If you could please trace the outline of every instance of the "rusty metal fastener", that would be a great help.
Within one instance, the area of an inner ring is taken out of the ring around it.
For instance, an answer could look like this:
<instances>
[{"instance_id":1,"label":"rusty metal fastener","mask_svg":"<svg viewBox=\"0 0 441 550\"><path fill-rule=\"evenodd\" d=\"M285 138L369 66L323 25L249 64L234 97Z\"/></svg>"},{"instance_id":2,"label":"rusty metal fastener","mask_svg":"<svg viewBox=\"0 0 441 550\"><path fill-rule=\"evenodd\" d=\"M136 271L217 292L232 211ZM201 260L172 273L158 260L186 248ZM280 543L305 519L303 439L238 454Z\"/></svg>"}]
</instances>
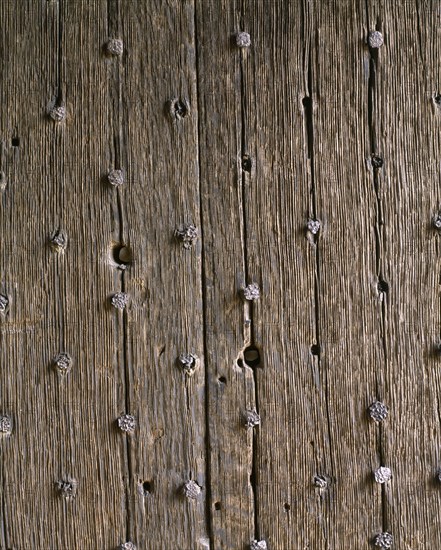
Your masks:
<instances>
[{"instance_id":1,"label":"rusty metal fastener","mask_svg":"<svg viewBox=\"0 0 441 550\"><path fill-rule=\"evenodd\" d=\"M198 230L196 226L192 224L188 224L181 228L175 230L174 234L176 238L182 242L185 249L190 249L193 245L194 241L198 238Z\"/></svg>"},{"instance_id":2,"label":"rusty metal fastener","mask_svg":"<svg viewBox=\"0 0 441 550\"><path fill-rule=\"evenodd\" d=\"M256 540L252 540L250 544L250 550L267 550L267 544L265 540L259 540L261 541Z\"/></svg>"},{"instance_id":3,"label":"rusty metal fastener","mask_svg":"<svg viewBox=\"0 0 441 550\"><path fill-rule=\"evenodd\" d=\"M8 296L4 295L5 294L0 294L0 313L4 315L5 314L6 314L9 308L9 300Z\"/></svg>"},{"instance_id":4,"label":"rusty metal fastener","mask_svg":"<svg viewBox=\"0 0 441 550\"><path fill-rule=\"evenodd\" d=\"M117 423L119 428L122 432L129 433L133 433L136 427L136 422L135 417L129 414L123 414L125 415L121 415L117 420Z\"/></svg>"},{"instance_id":5,"label":"rusty metal fastener","mask_svg":"<svg viewBox=\"0 0 441 550\"><path fill-rule=\"evenodd\" d=\"M380 422L384 420L388 415L389 411L387 406L383 403L379 401L376 401L369 406L369 414L373 420L377 421L375 422Z\"/></svg>"},{"instance_id":6,"label":"rusty metal fastener","mask_svg":"<svg viewBox=\"0 0 441 550\"><path fill-rule=\"evenodd\" d=\"M137 550L137 549L136 545L132 542L128 541L128 542L123 543L119 546L119 550Z\"/></svg>"},{"instance_id":7,"label":"rusty metal fastener","mask_svg":"<svg viewBox=\"0 0 441 550\"><path fill-rule=\"evenodd\" d=\"M374 477L376 482L382 484L386 483L390 480L392 476L391 469L387 467L381 467L374 471Z\"/></svg>"},{"instance_id":8,"label":"rusty metal fastener","mask_svg":"<svg viewBox=\"0 0 441 550\"><path fill-rule=\"evenodd\" d=\"M66 374L70 371L72 367L73 361L70 355L64 352L57 354L53 359L53 364L57 371L61 374Z\"/></svg>"},{"instance_id":9,"label":"rusty metal fastener","mask_svg":"<svg viewBox=\"0 0 441 550\"><path fill-rule=\"evenodd\" d=\"M198 358L195 354L191 353L184 353L179 356L179 362L185 374L189 376L193 375L197 367Z\"/></svg>"},{"instance_id":10,"label":"rusty metal fastener","mask_svg":"<svg viewBox=\"0 0 441 550\"><path fill-rule=\"evenodd\" d=\"M247 429L248 428L252 428L261 424L261 416L257 413L256 409L252 409L250 410L246 410L244 414L244 423Z\"/></svg>"},{"instance_id":11,"label":"rusty metal fastener","mask_svg":"<svg viewBox=\"0 0 441 550\"><path fill-rule=\"evenodd\" d=\"M248 285L243 289L243 295L245 299L245 300L252 301L258 300L260 297L260 290L259 286L255 283L252 283Z\"/></svg>"},{"instance_id":12,"label":"rusty metal fastener","mask_svg":"<svg viewBox=\"0 0 441 550\"><path fill-rule=\"evenodd\" d=\"M122 310L127 306L129 299L129 295L123 292L116 292L111 298L111 305L117 309Z\"/></svg>"},{"instance_id":13,"label":"rusty metal fastener","mask_svg":"<svg viewBox=\"0 0 441 550\"><path fill-rule=\"evenodd\" d=\"M433 225L436 229L441 230L441 213L438 213L433 219Z\"/></svg>"},{"instance_id":14,"label":"rusty metal fastener","mask_svg":"<svg viewBox=\"0 0 441 550\"><path fill-rule=\"evenodd\" d=\"M10 435L12 432L12 419L7 415L0 415L0 436L3 435Z\"/></svg>"},{"instance_id":15,"label":"rusty metal fastener","mask_svg":"<svg viewBox=\"0 0 441 550\"><path fill-rule=\"evenodd\" d=\"M107 53L114 56L121 56L123 53L123 42L121 39L113 38L107 42L106 47Z\"/></svg>"},{"instance_id":16,"label":"rusty metal fastener","mask_svg":"<svg viewBox=\"0 0 441 550\"><path fill-rule=\"evenodd\" d=\"M243 31L236 34L236 44L239 48L243 48L250 47L251 45L251 41L250 34L246 32Z\"/></svg>"},{"instance_id":17,"label":"rusty metal fastener","mask_svg":"<svg viewBox=\"0 0 441 550\"><path fill-rule=\"evenodd\" d=\"M67 247L68 242L68 238L66 232L61 229L57 229L51 233L49 237L49 244L51 249L56 252L63 252Z\"/></svg>"},{"instance_id":18,"label":"rusty metal fastener","mask_svg":"<svg viewBox=\"0 0 441 550\"><path fill-rule=\"evenodd\" d=\"M124 182L124 174L122 170L116 170L116 169L110 171L107 176L108 181L111 185L116 187L122 185Z\"/></svg>"},{"instance_id":19,"label":"rusty metal fastener","mask_svg":"<svg viewBox=\"0 0 441 550\"><path fill-rule=\"evenodd\" d=\"M60 122L64 120L65 119L67 114L66 109L64 106L55 106L48 112L49 116L52 120L56 122Z\"/></svg>"},{"instance_id":20,"label":"rusty metal fastener","mask_svg":"<svg viewBox=\"0 0 441 550\"><path fill-rule=\"evenodd\" d=\"M75 498L77 489L78 483L75 479L69 477L65 480L60 480L55 483L56 488L60 496L68 500Z\"/></svg>"},{"instance_id":21,"label":"rusty metal fastener","mask_svg":"<svg viewBox=\"0 0 441 550\"><path fill-rule=\"evenodd\" d=\"M375 546L376 546L387 549L391 548L393 544L393 537L391 533L387 532L383 532L378 534L377 534L374 541Z\"/></svg>"},{"instance_id":22,"label":"rusty metal fastener","mask_svg":"<svg viewBox=\"0 0 441 550\"><path fill-rule=\"evenodd\" d=\"M313 482L314 486L320 489L326 489L328 485L328 481L326 477L324 475L320 475L318 474L313 477Z\"/></svg>"},{"instance_id":23,"label":"rusty metal fastener","mask_svg":"<svg viewBox=\"0 0 441 550\"><path fill-rule=\"evenodd\" d=\"M183 492L186 498L191 499L197 499L200 494L201 494L202 490L198 483L193 480L189 480L184 484L183 488Z\"/></svg>"},{"instance_id":24,"label":"rusty metal fastener","mask_svg":"<svg viewBox=\"0 0 441 550\"><path fill-rule=\"evenodd\" d=\"M321 227L321 224L319 220L313 219L309 219L307 223L307 230L314 235L318 234L319 231Z\"/></svg>"},{"instance_id":25,"label":"rusty metal fastener","mask_svg":"<svg viewBox=\"0 0 441 550\"><path fill-rule=\"evenodd\" d=\"M375 48L375 49L379 48L383 45L384 41L384 39L382 33L378 31L371 31L369 34L368 39L368 43L371 48Z\"/></svg>"}]
</instances>

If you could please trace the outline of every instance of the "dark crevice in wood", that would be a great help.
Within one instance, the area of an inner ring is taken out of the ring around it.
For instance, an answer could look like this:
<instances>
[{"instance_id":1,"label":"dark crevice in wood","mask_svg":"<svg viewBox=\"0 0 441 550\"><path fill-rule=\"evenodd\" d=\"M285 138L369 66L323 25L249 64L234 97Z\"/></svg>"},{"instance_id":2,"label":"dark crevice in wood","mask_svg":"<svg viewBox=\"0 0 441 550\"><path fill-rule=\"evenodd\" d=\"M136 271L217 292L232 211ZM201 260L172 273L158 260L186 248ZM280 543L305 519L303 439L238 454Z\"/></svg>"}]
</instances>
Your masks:
<instances>
[{"instance_id":1,"label":"dark crevice in wood","mask_svg":"<svg viewBox=\"0 0 441 550\"><path fill-rule=\"evenodd\" d=\"M114 86L111 92L113 109L112 113L113 121L113 146L114 150L113 169L122 169L122 89L120 65L114 64ZM130 375L130 366L128 356L128 314L126 308L122 312L122 357L123 363L125 414L131 414L131 403L130 394L131 390ZM133 478L132 471L131 442L130 438L125 437L125 446L127 469L127 479L125 483L126 505L126 540L132 540L131 494L131 486ZM118 37L118 32L120 20L119 0L108 0L107 6L108 32L109 38ZM124 219L124 212L122 200L122 191L117 187L116 193L118 224L118 236L120 244L125 242ZM120 270L120 292L126 293L125 270Z\"/></svg>"},{"instance_id":2,"label":"dark crevice in wood","mask_svg":"<svg viewBox=\"0 0 441 550\"><path fill-rule=\"evenodd\" d=\"M386 313L387 293L389 289L387 282L384 280L382 272L382 261L383 219L380 189L380 182L379 171L382 167L373 164L373 184L376 201L376 210L377 214L374 230L375 238L376 267L378 284L377 288L381 298L381 337L383 353L384 368L387 369L387 359L388 355L387 351L386 334ZM369 135L368 137L371 151L371 155L375 155L377 150L377 140L375 119L376 103L375 105L376 83L376 76L379 60L378 49L369 47L369 63L368 96L367 100L368 104L368 127ZM383 532L388 531L388 522L386 488L382 484L381 491L382 527ZM385 461L383 445L384 429L380 422L378 429L378 453L380 462L380 466L385 466ZM369 0L366 0L367 31L370 33ZM381 22L377 20L376 30L381 32ZM380 389L377 382L377 396L379 396Z\"/></svg>"},{"instance_id":3,"label":"dark crevice in wood","mask_svg":"<svg viewBox=\"0 0 441 550\"><path fill-rule=\"evenodd\" d=\"M309 161L312 219L318 219L315 165L314 132L314 116L313 105L314 93L313 70L312 41L305 38L305 42L303 58L306 75L307 96L303 100L304 113L305 143ZM320 238L315 241L314 251L315 261L314 288L314 315L315 343L311 351L314 350L317 363L317 367L320 377L323 373L324 385L324 396L327 431L330 453L330 465L332 472L329 472L325 465L320 465L320 469L325 469L330 477L334 477L335 470L332 450L334 447L332 443L331 416L329 397L329 390L327 374L323 367L321 356L321 311L320 288L321 281L320 272L321 263L320 250ZM310 16L304 4L302 13L303 23L303 28L307 29L307 20ZM318 57L320 51L320 47L318 43L318 33L316 33L315 53ZM319 60L317 58L315 62L318 67ZM326 532L324 535L327 538Z\"/></svg>"},{"instance_id":4,"label":"dark crevice in wood","mask_svg":"<svg viewBox=\"0 0 441 550\"><path fill-rule=\"evenodd\" d=\"M200 110L201 95L200 88L200 75L201 69L200 65L199 46L197 2L194 6L194 29L195 55L197 108L197 168L199 204L199 217L201 252L201 282L202 298L203 320L203 338L204 366L205 404L205 457L206 461L205 474L206 478L205 511L205 517L207 533L209 540L209 547L212 548L215 544L211 503L212 502L211 477L210 412L209 408L210 396L210 391L208 365L208 346L207 342L208 338L207 333L208 320L207 301L207 282L205 260L204 231L203 204L203 196L201 184L201 149L200 145L202 137L201 122L199 114Z\"/></svg>"},{"instance_id":5,"label":"dark crevice in wood","mask_svg":"<svg viewBox=\"0 0 441 550\"><path fill-rule=\"evenodd\" d=\"M7 526L7 518L6 495L6 484L5 473L4 469L5 465L3 462L2 467L3 474L2 477L2 482L1 486L2 488L1 511L1 548L9 548L9 542Z\"/></svg>"},{"instance_id":6,"label":"dark crevice in wood","mask_svg":"<svg viewBox=\"0 0 441 550\"><path fill-rule=\"evenodd\" d=\"M57 26L58 40L57 49L58 47L57 56L57 94L56 105L60 105L64 102L62 82L63 72L62 68L63 52L62 44L63 38L63 28L61 12L62 12L62 4L63 0L59 0L57 4Z\"/></svg>"},{"instance_id":7,"label":"dark crevice in wood","mask_svg":"<svg viewBox=\"0 0 441 550\"><path fill-rule=\"evenodd\" d=\"M252 433L252 451L250 483L253 497L254 519L254 536L257 541L261 539L259 520L259 502L257 497L258 475L258 460L257 437L257 431L255 428ZM247 211L246 205L247 201L246 186L249 175L247 171L242 170L240 179L241 187L241 215L243 242L243 258L245 285L251 282L249 276L249 260L247 250L248 234ZM245 71L243 61L245 52L240 52L239 57L241 112L240 111L241 123L241 158L244 158L248 153L246 130L246 111L247 113L245 82ZM254 321L254 310L253 303L249 302L250 335L249 347L250 346L255 348ZM253 378L254 399L255 409L259 412L259 397L256 371L252 368ZM240 25L243 30L245 25L242 5L242 14L240 18Z\"/></svg>"}]
</instances>

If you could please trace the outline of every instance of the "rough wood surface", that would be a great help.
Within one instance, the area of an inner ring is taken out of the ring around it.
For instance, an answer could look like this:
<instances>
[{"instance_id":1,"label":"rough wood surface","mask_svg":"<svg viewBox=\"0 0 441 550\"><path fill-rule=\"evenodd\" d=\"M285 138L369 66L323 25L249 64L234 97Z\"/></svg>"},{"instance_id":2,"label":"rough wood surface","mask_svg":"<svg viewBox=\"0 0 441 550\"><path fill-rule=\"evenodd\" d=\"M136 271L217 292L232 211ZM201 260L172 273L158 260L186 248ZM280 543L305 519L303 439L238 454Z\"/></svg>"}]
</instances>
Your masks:
<instances>
[{"instance_id":1,"label":"rough wood surface","mask_svg":"<svg viewBox=\"0 0 441 550\"><path fill-rule=\"evenodd\" d=\"M432 223L440 211L441 82L439 69L441 10L438 2L425 1L157 0L5 0L0 3L1 112L0 123L0 550L140 549L145 550L320 550L388 548L388 532L394 537L392 548L416 550L441 548L440 417L440 233ZM386 420L375 423L367 411L378 400L390 409ZM389 466L393 478L383 485L375 481L374 470ZM134 429L124 433L117 425L122 415L133 415ZM246 301L244 287L257 283L261 297ZM67 236L67 247L49 243L56 230ZM367 39L373 30L385 39L381 47ZM111 298L128 296L128 303L115 308Z\"/></svg>"}]
</instances>

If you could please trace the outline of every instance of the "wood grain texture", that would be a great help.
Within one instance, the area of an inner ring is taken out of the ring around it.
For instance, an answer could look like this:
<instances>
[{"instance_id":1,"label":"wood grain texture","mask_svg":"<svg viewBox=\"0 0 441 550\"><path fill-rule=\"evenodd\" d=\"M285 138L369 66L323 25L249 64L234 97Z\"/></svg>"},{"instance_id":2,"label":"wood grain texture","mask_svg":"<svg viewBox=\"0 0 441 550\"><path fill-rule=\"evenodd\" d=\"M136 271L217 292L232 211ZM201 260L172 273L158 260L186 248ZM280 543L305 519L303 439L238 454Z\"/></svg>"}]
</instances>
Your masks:
<instances>
[{"instance_id":1,"label":"wood grain texture","mask_svg":"<svg viewBox=\"0 0 441 550\"><path fill-rule=\"evenodd\" d=\"M396 547L405 549L437 547L441 545L440 524L440 489L436 474L441 462L439 390L440 390L439 357L434 348L439 344L440 296L439 234L433 229L432 220L440 209L440 110L434 99L439 92L441 83L438 59L440 54L440 19L439 4L430 2L401 2L399 19L386 3L372 2L369 6L370 25L380 27L386 39L378 55L373 119L378 150L384 155L385 163L379 182L379 199L383 221L380 246L380 263L384 278L390 285L384 305L384 363L382 382L391 410L390 419L384 427L381 442L383 453L395 476L385 496L386 527L394 534Z\"/></svg>"},{"instance_id":2,"label":"wood grain texture","mask_svg":"<svg viewBox=\"0 0 441 550\"><path fill-rule=\"evenodd\" d=\"M1 320L2 358L1 408L12 416L14 427L11 437L2 439L3 507L4 521L2 548L113 548L125 537L126 515L121 503L125 470L119 434L113 432L112 423L124 397L124 381L119 364L114 313L106 307L107 296L114 290L114 270L109 264L108 256L112 233L112 198L100 182L101 172L106 166L111 135L108 123L110 104L105 87L106 69L100 46L107 40L105 3L7 2L1 4L2 22L12 31L2 36L4 61L2 73L5 82L1 123L2 147L8 160L2 167L8 181L2 196L1 234L2 238L2 290L11 297L10 313ZM57 493L55 483L69 477L78 481L77 498L67 501ZM68 246L64 252L54 253L48 245L48 236L61 227L68 234ZM73 360L72 371L62 377L52 367L52 358L60 352L68 352ZM45 113L58 97L64 102L68 113L66 120L56 124ZM21 145L11 150L12 137L18 137ZM30 49L34 62L28 64Z\"/></svg>"},{"instance_id":3,"label":"wood grain texture","mask_svg":"<svg viewBox=\"0 0 441 550\"><path fill-rule=\"evenodd\" d=\"M188 251L174 237L174 230L192 223L200 229L197 116L196 68L193 3L179 1L161 2L156 6L136 1L121 3L121 28L127 52L120 70L122 121L121 144L123 168L127 171L127 184L121 188L123 239L133 250L134 264L124 275L126 290L132 298L127 314L127 367L130 390L128 400L132 411L139 420L139 434L131 443L131 494L135 500L132 539L141 548L171 547L203 549L209 546L205 508L206 491L204 326L203 317L200 237ZM191 378L184 373L177 361L181 353L193 353L199 357L197 369ZM186 499L182 493L184 482L194 480L204 490L196 500ZM174 99L190 107L185 117L177 118L170 117L169 102ZM139 493L145 480L151 481L152 491L144 497Z\"/></svg>"},{"instance_id":4,"label":"wood grain texture","mask_svg":"<svg viewBox=\"0 0 441 550\"><path fill-rule=\"evenodd\" d=\"M250 307L242 300L241 289L249 283L246 279L244 207L242 157L245 152L242 147L243 122L242 117L241 52L234 44L235 34L241 30L240 3L227 0L222 2L202 0L197 3L198 68L201 194L203 223L207 385L209 439L210 507L213 548L247 548L254 535L253 455L253 431L244 426L244 414L255 407L254 380L252 371L244 362L244 352L251 340Z\"/></svg>"},{"instance_id":5,"label":"wood grain texture","mask_svg":"<svg viewBox=\"0 0 441 550\"><path fill-rule=\"evenodd\" d=\"M439 3L426 0L309 1L271 0L5 0L0 6L0 294L9 298L9 311L0 314L0 414L12 418L12 434L0 434L0 550L115 550L131 540L138 550L248 550L253 540L265 542L268 550L372 549L377 534L388 530L394 537L393 549L417 550L441 548L440 421L440 235L432 221L440 211L441 81L439 68L441 16ZM366 409L377 399L389 406L389 417L379 425L370 418ZM198 228L198 238L187 249L174 233L191 223ZM63 229L69 240L65 250L57 253L49 245L49 235ZM121 433L116 422L122 414L133 414L137 424L132 434ZM72 357L71 371L60 375L52 361L62 351ZM197 356L195 373L188 377L178 359L185 352ZM392 468L392 481L376 484L373 473L380 465ZM56 484L75 479L76 498L65 499ZM113 309L110 298L117 292L128 293L128 307ZM378 49L367 46L369 31L381 31L385 43ZM244 300L243 288L258 283L261 297L253 302ZM67 118L57 123L46 114L55 106L65 105ZM122 55L110 55L105 46L110 38L122 40ZM110 170L122 170L125 183L115 187L107 181ZM185 497L183 487L191 479L201 488L195 499ZM256 408L261 424L247 429L244 415ZM249 47L238 47L235 35L243 30L251 35ZM320 220L318 234L307 230L308 220Z\"/></svg>"}]
</instances>

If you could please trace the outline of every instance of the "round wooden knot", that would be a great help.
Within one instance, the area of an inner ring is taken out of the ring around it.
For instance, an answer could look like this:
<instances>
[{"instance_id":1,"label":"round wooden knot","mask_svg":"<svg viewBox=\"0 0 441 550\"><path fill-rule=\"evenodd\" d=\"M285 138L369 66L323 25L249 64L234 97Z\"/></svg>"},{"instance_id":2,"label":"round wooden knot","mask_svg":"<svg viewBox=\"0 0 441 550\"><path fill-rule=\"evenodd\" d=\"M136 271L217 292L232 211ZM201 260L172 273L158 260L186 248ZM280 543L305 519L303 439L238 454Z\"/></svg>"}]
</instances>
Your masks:
<instances>
[{"instance_id":1,"label":"round wooden knot","mask_svg":"<svg viewBox=\"0 0 441 550\"><path fill-rule=\"evenodd\" d=\"M61 374L66 374L70 371L72 367L73 361L69 354L63 352L56 355L53 359L53 365L56 370Z\"/></svg>"},{"instance_id":2,"label":"round wooden knot","mask_svg":"<svg viewBox=\"0 0 441 550\"><path fill-rule=\"evenodd\" d=\"M255 301L259 299L260 297L260 290L259 286L255 283L252 283L248 285L243 289L243 295L246 301Z\"/></svg>"},{"instance_id":3,"label":"round wooden knot","mask_svg":"<svg viewBox=\"0 0 441 550\"><path fill-rule=\"evenodd\" d=\"M198 237L198 229L195 225L191 224L187 224L181 228L175 230L174 234L176 239L177 239L183 243L183 248L188 249L192 248L194 242Z\"/></svg>"},{"instance_id":4,"label":"round wooden knot","mask_svg":"<svg viewBox=\"0 0 441 550\"><path fill-rule=\"evenodd\" d=\"M49 237L49 244L51 248L54 252L63 252L67 248L68 240L67 234L61 229L56 229Z\"/></svg>"},{"instance_id":5,"label":"round wooden knot","mask_svg":"<svg viewBox=\"0 0 441 550\"><path fill-rule=\"evenodd\" d=\"M77 490L78 482L74 479L69 477L65 480L60 480L54 483L59 496L68 500L75 499Z\"/></svg>"},{"instance_id":6,"label":"round wooden knot","mask_svg":"<svg viewBox=\"0 0 441 550\"><path fill-rule=\"evenodd\" d=\"M4 294L0 294L0 314L6 315L9 309L9 300L8 296Z\"/></svg>"},{"instance_id":7,"label":"round wooden knot","mask_svg":"<svg viewBox=\"0 0 441 550\"><path fill-rule=\"evenodd\" d=\"M267 550L267 544L265 540L252 540L250 544L250 550Z\"/></svg>"},{"instance_id":8,"label":"round wooden knot","mask_svg":"<svg viewBox=\"0 0 441 550\"><path fill-rule=\"evenodd\" d=\"M381 467L374 471L374 477L376 482L380 484L382 484L386 483L390 480L392 476L391 469L387 467Z\"/></svg>"},{"instance_id":9,"label":"round wooden knot","mask_svg":"<svg viewBox=\"0 0 441 550\"><path fill-rule=\"evenodd\" d=\"M391 533L387 532L384 532L377 534L374 540L374 544L379 547L382 548L388 549L392 547L393 543L393 537Z\"/></svg>"},{"instance_id":10,"label":"round wooden knot","mask_svg":"<svg viewBox=\"0 0 441 550\"><path fill-rule=\"evenodd\" d=\"M113 38L108 41L106 45L106 49L108 54L110 55L117 56L121 56L123 53L123 42L121 39Z\"/></svg>"},{"instance_id":11,"label":"round wooden knot","mask_svg":"<svg viewBox=\"0 0 441 550\"><path fill-rule=\"evenodd\" d=\"M370 47L375 49L379 48L383 45L384 41L384 39L382 33L378 31L371 31L369 34L368 39L368 43Z\"/></svg>"},{"instance_id":12,"label":"round wooden knot","mask_svg":"<svg viewBox=\"0 0 441 550\"><path fill-rule=\"evenodd\" d=\"M0 436L7 436L11 434L12 432L12 420L10 416L6 415L0 415Z\"/></svg>"},{"instance_id":13,"label":"round wooden knot","mask_svg":"<svg viewBox=\"0 0 441 550\"><path fill-rule=\"evenodd\" d=\"M246 410L244 413L244 424L246 428L253 428L256 426L260 425L261 421L261 417L260 416L257 412L255 408L254 409Z\"/></svg>"},{"instance_id":14,"label":"round wooden knot","mask_svg":"<svg viewBox=\"0 0 441 550\"><path fill-rule=\"evenodd\" d=\"M243 31L236 34L236 44L239 48L243 48L250 47L251 45L251 38L249 33Z\"/></svg>"},{"instance_id":15,"label":"round wooden knot","mask_svg":"<svg viewBox=\"0 0 441 550\"><path fill-rule=\"evenodd\" d=\"M389 411L387 406L383 403L379 401L376 401L369 406L369 414L371 418L377 422L381 422L386 419L387 416Z\"/></svg>"},{"instance_id":16,"label":"round wooden knot","mask_svg":"<svg viewBox=\"0 0 441 550\"><path fill-rule=\"evenodd\" d=\"M132 542L128 541L128 542L123 543L119 546L119 550L137 550L137 549L136 545Z\"/></svg>"},{"instance_id":17,"label":"round wooden knot","mask_svg":"<svg viewBox=\"0 0 441 550\"><path fill-rule=\"evenodd\" d=\"M112 306L117 309L122 310L127 306L129 299L129 295L123 292L117 292L111 297L110 301Z\"/></svg>"},{"instance_id":18,"label":"round wooden knot","mask_svg":"<svg viewBox=\"0 0 441 550\"><path fill-rule=\"evenodd\" d=\"M56 122L60 122L64 120L65 119L67 114L66 109L64 106L57 106L53 108L49 111L49 115L52 120Z\"/></svg>"},{"instance_id":19,"label":"round wooden knot","mask_svg":"<svg viewBox=\"0 0 441 550\"><path fill-rule=\"evenodd\" d=\"M120 416L117 420L118 428L123 432L128 433L130 434L134 432L136 428L136 422L135 417L129 414L125 414Z\"/></svg>"},{"instance_id":20,"label":"round wooden knot","mask_svg":"<svg viewBox=\"0 0 441 550\"><path fill-rule=\"evenodd\" d=\"M307 229L310 233L314 235L318 234L319 231L321 227L321 224L319 220L313 219L309 219L307 223Z\"/></svg>"},{"instance_id":21,"label":"round wooden knot","mask_svg":"<svg viewBox=\"0 0 441 550\"><path fill-rule=\"evenodd\" d=\"M121 186L124 182L124 174L122 170L112 170L108 173L107 178L109 183L113 186Z\"/></svg>"},{"instance_id":22,"label":"round wooden knot","mask_svg":"<svg viewBox=\"0 0 441 550\"><path fill-rule=\"evenodd\" d=\"M193 375L197 367L198 358L196 354L190 353L182 353L178 359L180 365L185 374L189 376Z\"/></svg>"}]
</instances>

